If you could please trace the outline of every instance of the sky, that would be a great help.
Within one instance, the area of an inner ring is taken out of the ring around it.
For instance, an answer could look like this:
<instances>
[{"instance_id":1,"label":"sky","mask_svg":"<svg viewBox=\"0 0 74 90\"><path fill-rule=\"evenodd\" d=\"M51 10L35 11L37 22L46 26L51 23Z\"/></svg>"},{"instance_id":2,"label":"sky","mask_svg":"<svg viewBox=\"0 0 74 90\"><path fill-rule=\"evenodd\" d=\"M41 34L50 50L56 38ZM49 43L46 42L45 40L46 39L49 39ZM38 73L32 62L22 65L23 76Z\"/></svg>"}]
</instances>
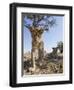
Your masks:
<instances>
[{"instance_id":1,"label":"sky","mask_svg":"<svg viewBox=\"0 0 74 90\"><path fill-rule=\"evenodd\" d=\"M64 27L63 29L64 25L63 27L64 20L64 16L54 16L55 20L56 18L56 23L53 27L49 28L49 31L45 32L44 32L42 37L44 42L44 50L47 52L52 52L52 48L57 46L57 44L59 41L63 41L63 31ZM23 45L24 53L30 51L31 53L31 49L32 45L31 42L32 40L31 35L28 29L24 26L23 27Z\"/></svg>"}]
</instances>

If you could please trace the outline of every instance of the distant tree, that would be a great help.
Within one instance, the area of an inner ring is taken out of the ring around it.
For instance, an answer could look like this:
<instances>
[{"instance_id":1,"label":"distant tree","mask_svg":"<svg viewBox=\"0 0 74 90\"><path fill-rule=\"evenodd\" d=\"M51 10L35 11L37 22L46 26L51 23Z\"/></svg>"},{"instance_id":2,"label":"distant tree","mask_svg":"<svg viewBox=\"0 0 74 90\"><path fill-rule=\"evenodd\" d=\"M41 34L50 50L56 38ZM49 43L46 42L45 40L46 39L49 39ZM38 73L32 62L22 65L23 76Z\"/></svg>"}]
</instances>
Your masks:
<instances>
[{"instance_id":1,"label":"distant tree","mask_svg":"<svg viewBox=\"0 0 74 90\"><path fill-rule=\"evenodd\" d=\"M60 50L62 54L63 51L63 42L61 40L60 42L58 42L57 46Z\"/></svg>"}]
</instances>

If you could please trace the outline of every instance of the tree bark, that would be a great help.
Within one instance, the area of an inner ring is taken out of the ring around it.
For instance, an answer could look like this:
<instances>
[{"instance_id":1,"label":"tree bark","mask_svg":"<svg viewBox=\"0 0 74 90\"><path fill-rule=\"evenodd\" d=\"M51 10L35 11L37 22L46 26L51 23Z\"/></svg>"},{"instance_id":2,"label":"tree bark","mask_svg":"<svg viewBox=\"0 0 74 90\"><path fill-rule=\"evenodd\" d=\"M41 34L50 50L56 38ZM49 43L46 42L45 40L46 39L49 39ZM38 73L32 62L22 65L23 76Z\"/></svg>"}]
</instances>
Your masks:
<instances>
[{"instance_id":1,"label":"tree bark","mask_svg":"<svg viewBox=\"0 0 74 90\"><path fill-rule=\"evenodd\" d=\"M32 42L32 47L31 54L32 64L34 71L36 68L36 60L38 60L42 61L44 56L44 44L42 40L42 35L43 31L36 29L32 30L31 29Z\"/></svg>"}]
</instances>

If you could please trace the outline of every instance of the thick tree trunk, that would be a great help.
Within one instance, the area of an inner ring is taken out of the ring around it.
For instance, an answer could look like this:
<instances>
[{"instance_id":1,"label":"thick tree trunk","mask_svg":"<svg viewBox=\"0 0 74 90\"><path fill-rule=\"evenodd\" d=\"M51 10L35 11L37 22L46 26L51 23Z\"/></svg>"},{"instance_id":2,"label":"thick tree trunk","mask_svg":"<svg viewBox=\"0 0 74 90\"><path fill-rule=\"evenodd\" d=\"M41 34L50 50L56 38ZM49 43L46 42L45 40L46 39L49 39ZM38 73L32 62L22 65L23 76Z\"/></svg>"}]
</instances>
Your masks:
<instances>
[{"instance_id":1,"label":"thick tree trunk","mask_svg":"<svg viewBox=\"0 0 74 90\"><path fill-rule=\"evenodd\" d=\"M37 69L36 68L36 61L38 58L38 49L32 48L31 55L32 62L33 70Z\"/></svg>"},{"instance_id":2,"label":"thick tree trunk","mask_svg":"<svg viewBox=\"0 0 74 90\"><path fill-rule=\"evenodd\" d=\"M39 61L38 64L40 65L40 64L42 64L43 58L44 57L44 45L43 45L43 41L40 41L40 42L34 41L32 42L32 51L31 51L31 58L33 63L33 68L35 70L36 69L36 60L38 60ZM36 42L36 43L35 42ZM34 44L35 43L35 44ZM37 46L38 45L38 46Z\"/></svg>"},{"instance_id":3,"label":"thick tree trunk","mask_svg":"<svg viewBox=\"0 0 74 90\"><path fill-rule=\"evenodd\" d=\"M42 61L44 56L44 44L42 40L42 35L43 31L42 34L40 30L31 30L32 40L32 45L31 56L33 68L34 71L36 68L36 60L37 60L40 61L38 60Z\"/></svg>"},{"instance_id":4,"label":"thick tree trunk","mask_svg":"<svg viewBox=\"0 0 74 90\"><path fill-rule=\"evenodd\" d=\"M42 61L43 61L44 55L44 44L42 40L40 43L40 45L38 49L39 54L38 52L39 55L39 60Z\"/></svg>"}]
</instances>

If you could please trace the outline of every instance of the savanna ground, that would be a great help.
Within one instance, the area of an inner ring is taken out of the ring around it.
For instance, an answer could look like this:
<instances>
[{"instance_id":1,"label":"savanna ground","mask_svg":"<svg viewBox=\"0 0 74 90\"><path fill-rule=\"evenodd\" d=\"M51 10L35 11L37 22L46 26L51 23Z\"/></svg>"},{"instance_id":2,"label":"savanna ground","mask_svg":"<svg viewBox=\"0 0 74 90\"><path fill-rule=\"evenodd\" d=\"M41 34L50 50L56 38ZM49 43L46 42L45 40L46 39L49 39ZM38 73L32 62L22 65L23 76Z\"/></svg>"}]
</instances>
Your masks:
<instances>
[{"instance_id":1,"label":"savanna ground","mask_svg":"<svg viewBox=\"0 0 74 90\"><path fill-rule=\"evenodd\" d=\"M31 62L28 62L28 64L26 63L26 65L28 65L24 68L24 75L39 75L39 74L59 74L59 73L63 73L63 59L57 60L57 59L50 59L50 60L48 59L43 61L42 63L44 64L42 66L38 65L38 63L41 63L37 61L36 61L36 68L35 71L33 72L30 70L31 69ZM28 66L28 67L27 66ZM30 66L30 67L29 66Z\"/></svg>"}]
</instances>

